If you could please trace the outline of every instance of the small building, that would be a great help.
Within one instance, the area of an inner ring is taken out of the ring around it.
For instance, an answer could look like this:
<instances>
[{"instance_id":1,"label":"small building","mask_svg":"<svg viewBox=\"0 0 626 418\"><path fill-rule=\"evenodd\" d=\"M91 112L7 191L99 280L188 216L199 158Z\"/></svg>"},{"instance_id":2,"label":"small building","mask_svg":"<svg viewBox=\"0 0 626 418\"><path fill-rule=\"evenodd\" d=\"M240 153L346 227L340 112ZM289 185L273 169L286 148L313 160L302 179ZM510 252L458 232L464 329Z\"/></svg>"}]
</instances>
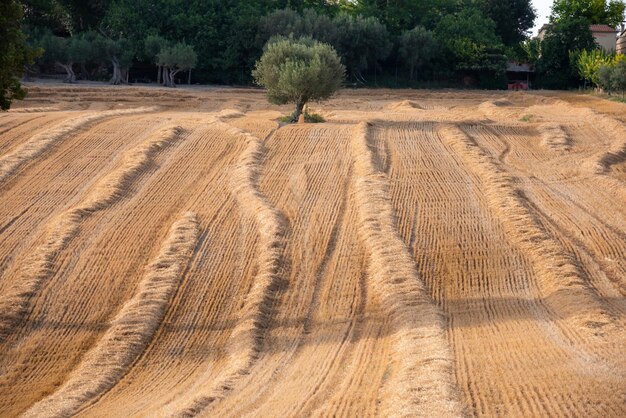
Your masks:
<instances>
[{"instance_id":1,"label":"small building","mask_svg":"<svg viewBox=\"0 0 626 418\"><path fill-rule=\"evenodd\" d=\"M616 51L617 33L618 31L608 25L602 24L594 24L590 26L590 30L597 44L603 49L608 52ZM539 29L537 38L543 41L550 28L550 24L545 24Z\"/></svg>"},{"instance_id":2,"label":"small building","mask_svg":"<svg viewBox=\"0 0 626 418\"><path fill-rule=\"evenodd\" d=\"M609 52L616 51L617 31L610 26L602 24L597 24L595 25L590 25L590 29L595 40L598 45L606 51Z\"/></svg>"},{"instance_id":3,"label":"small building","mask_svg":"<svg viewBox=\"0 0 626 418\"><path fill-rule=\"evenodd\" d=\"M541 42L544 39L547 33L550 26L549 24L544 24L539 30L537 36L537 37Z\"/></svg>"},{"instance_id":4,"label":"small building","mask_svg":"<svg viewBox=\"0 0 626 418\"><path fill-rule=\"evenodd\" d=\"M507 62L506 74L507 78L507 90L527 90L532 87L532 83L534 82L535 74L534 68L530 64L511 61Z\"/></svg>"}]
</instances>

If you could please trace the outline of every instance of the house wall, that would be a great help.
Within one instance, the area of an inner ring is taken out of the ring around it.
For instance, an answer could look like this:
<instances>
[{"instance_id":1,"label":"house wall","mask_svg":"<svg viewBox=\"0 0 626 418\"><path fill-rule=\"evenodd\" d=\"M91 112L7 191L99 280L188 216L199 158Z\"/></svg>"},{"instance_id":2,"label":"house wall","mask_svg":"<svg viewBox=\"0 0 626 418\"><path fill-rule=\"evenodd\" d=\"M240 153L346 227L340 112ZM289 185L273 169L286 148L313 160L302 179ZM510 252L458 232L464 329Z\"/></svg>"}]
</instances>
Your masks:
<instances>
[{"instance_id":1,"label":"house wall","mask_svg":"<svg viewBox=\"0 0 626 418\"><path fill-rule=\"evenodd\" d=\"M616 51L616 37L615 33L607 33L597 32L593 34L594 38L600 47L607 51Z\"/></svg>"}]
</instances>

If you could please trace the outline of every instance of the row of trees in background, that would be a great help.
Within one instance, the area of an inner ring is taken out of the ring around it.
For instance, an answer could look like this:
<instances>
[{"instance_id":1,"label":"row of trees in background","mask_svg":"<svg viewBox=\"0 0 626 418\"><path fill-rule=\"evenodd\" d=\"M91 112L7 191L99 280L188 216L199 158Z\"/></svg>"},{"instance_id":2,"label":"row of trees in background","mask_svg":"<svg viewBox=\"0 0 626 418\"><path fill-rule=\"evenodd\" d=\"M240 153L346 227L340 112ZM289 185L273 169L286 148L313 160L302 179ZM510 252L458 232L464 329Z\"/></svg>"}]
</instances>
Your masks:
<instances>
[{"instance_id":1,"label":"row of trees in background","mask_svg":"<svg viewBox=\"0 0 626 418\"><path fill-rule=\"evenodd\" d=\"M114 84L137 80L156 80L165 86L173 86L176 79L189 82L192 67L196 83L251 84L252 70L268 40L276 36L306 37L331 45L338 52L350 83L393 87L406 86L457 86L461 83L484 87L503 87L506 60L529 62L536 65L538 87L551 88L576 87L583 79L598 85L579 71L576 59L582 52L597 49L589 28L590 24L616 24L624 19L624 3L620 0L555 0L547 35L543 41L527 39L536 15L529 0L474 0L470 2L451 0L335 0L92 0L9 0L2 3L2 17L9 23L1 25L0 49L19 37L12 50L0 51L11 63L1 63L5 73L10 71L12 76L1 82L18 86L14 78L26 65L27 75L37 71L50 72L53 68L64 69L68 83L83 79L109 79ZM25 44L18 22L29 37L30 48ZM45 49L35 65L32 60ZM3 96L10 94L3 84Z\"/></svg>"},{"instance_id":2,"label":"row of trees in background","mask_svg":"<svg viewBox=\"0 0 626 418\"><path fill-rule=\"evenodd\" d=\"M181 71L190 71L197 64L197 56L192 47L183 43L174 43L158 36L149 36L145 39L141 51L137 48L140 44L127 38L112 39L93 31L89 31L68 37L62 37L54 35L50 32L45 32L32 40L33 44L41 48L44 52L37 61L40 65L52 65L63 69L66 73L65 82L72 83L76 82L77 76L75 70L79 67L82 78L89 79L90 75L87 69L87 65L97 68L109 66L111 76L110 83L116 85L128 82L129 68L138 57L155 64L158 68L157 82L169 87L174 86L175 76Z\"/></svg>"},{"instance_id":3,"label":"row of trees in background","mask_svg":"<svg viewBox=\"0 0 626 418\"><path fill-rule=\"evenodd\" d=\"M149 36L170 40L174 44L189 45L197 55L193 81L204 83L248 84L252 82L251 72L267 41L277 35L298 37L305 36L332 45L338 52L347 70L347 76L352 83L395 86L438 82L454 85L463 79L484 84L504 75L506 57L527 37L535 16L529 0L478 0L470 2L459 2L452 0L423 0L419 1L391 0L326 1L322 0L211 0L190 2L181 0L102 0L86 2L67 0L23 0L26 15L24 23L29 28L48 28L54 35L65 38L84 38L86 33L95 32L113 40L127 39L126 51L134 51L131 77L144 79L153 58L144 54ZM79 79L86 74L75 74Z\"/></svg>"}]
</instances>

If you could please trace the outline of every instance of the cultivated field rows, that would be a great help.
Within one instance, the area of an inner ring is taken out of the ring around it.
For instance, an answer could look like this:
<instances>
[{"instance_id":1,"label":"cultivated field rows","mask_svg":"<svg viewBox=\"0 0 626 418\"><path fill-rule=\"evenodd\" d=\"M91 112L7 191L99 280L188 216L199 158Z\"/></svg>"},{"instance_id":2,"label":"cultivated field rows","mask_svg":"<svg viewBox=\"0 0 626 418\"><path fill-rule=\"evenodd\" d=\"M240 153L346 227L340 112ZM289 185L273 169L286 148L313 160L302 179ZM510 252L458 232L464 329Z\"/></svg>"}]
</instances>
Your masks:
<instances>
[{"instance_id":1,"label":"cultivated field rows","mask_svg":"<svg viewBox=\"0 0 626 418\"><path fill-rule=\"evenodd\" d=\"M475 416L625 416L626 408L626 110L623 105L568 94L390 91L345 91L327 104L310 106L327 118L326 124L280 125L275 119L287 109L267 105L261 91L237 90L164 89L36 86L22 105L0 116L0 384L0 416Z\"/></svg>"}]
</instances>

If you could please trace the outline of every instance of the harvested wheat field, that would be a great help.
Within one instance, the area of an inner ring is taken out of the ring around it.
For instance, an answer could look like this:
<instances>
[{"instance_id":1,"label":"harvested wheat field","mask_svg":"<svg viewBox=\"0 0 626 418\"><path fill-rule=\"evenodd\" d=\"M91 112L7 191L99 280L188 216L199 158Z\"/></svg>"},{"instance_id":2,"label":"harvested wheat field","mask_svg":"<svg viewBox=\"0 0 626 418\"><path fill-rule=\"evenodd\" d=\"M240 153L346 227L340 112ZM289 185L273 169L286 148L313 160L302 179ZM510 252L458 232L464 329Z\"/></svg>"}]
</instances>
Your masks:
<instances>
[{"instance_id":1,"label":"harvested wheat field","mask_svg":"<svg viewBox=\"0 0 626 418\"><path fill-rule=\"evenodd\" d=\"M268 105L262 91L237 89L176 89L122 87L31 85L29 97L0 118L0 417L253 416L552 416L615 417L626 416L626 105L568 93L512 93L457 91L344 91L328 103L311 107L325 117L327 123L280 125L275 120L291 109Z\"/></svg>"}]
</instances>

